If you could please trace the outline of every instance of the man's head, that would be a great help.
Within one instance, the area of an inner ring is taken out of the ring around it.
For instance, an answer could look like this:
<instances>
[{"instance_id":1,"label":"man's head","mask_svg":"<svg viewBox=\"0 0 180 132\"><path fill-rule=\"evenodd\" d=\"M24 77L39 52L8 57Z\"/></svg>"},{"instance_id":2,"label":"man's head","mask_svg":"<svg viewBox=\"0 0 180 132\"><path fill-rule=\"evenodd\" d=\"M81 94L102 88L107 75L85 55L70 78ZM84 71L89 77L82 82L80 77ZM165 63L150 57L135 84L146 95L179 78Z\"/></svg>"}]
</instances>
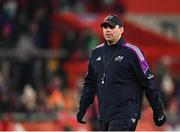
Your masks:
<instances>
[{"instance_id":1,"label":"man's head","mask_svg":"<svg viewBox=\"0 0 180 132\"><path fill-rule=\"evenodd\" d=\"M124 32L122 20L121 22L120 18L116 15L108 15L104 20L101 25L101 26L103 30L103 34L105 39L109 44L113 44L117 42L121 37L123 32Z\"/></svg>"}]
</instances>

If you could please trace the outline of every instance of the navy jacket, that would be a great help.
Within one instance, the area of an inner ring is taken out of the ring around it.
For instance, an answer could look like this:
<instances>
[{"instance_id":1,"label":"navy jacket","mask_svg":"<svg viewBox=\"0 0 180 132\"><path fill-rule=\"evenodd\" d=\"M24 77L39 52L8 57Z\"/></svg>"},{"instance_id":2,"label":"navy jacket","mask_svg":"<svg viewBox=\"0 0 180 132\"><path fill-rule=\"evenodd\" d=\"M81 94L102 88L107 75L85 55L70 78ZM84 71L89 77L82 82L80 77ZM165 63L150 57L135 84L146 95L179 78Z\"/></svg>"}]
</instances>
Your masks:
<instances>
[{"instance_id":1,"label":"navy jacket","mask_svg":"<svg viewBox=\"0 0 180 132\"><path fill-rule=\"evenodd\" d=\"M87 73L84 80L84 85L80 101L80 110L86 111L89 105L93 103L96 94L98 98L98 102L99 116L100 120L108 121L114 119L120 119L129 117L139 119L140 117L141 106L143 97L145 91L146 96L153 110L157 112L162 112L162 106L160 97L160 93L156 85L154 79L154 75L150 71L149 67L144 56L140 50L140 49L135 46L131 44L127 43L122 38L115 44L109 46L106 42L100 45L93 49L89 58L88 72ZM102 75L105 73L105 76Z\"/></svg>"}]
</instances>

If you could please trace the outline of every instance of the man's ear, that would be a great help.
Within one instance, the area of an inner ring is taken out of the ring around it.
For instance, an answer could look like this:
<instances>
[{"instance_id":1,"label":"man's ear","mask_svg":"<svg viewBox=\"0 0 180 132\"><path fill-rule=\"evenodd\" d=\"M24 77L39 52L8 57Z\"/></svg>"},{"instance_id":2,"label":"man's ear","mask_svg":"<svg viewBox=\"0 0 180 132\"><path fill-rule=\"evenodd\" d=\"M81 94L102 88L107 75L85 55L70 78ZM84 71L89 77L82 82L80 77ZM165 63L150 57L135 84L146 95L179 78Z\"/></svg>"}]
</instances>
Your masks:
<instances>
[{"instance_id":1,"label":"man's ear","mask_svg":"<svg viewBox=\"0 0 180 132\"><path fill-rule=\"evenodd\" d=\"M124 32L124 28L122 27L120 27L121 34Z\"/></svg>"}]
</instances>

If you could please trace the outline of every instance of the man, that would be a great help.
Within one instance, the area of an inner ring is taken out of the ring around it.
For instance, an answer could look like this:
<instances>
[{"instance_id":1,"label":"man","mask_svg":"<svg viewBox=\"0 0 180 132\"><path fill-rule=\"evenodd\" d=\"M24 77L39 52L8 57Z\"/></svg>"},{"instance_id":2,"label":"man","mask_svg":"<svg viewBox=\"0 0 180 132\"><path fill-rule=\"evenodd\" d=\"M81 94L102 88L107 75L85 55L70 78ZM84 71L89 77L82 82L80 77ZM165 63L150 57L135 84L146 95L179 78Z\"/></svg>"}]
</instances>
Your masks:
<instances>
[{"instance_id":1,"label":"man","mask_svg":"<svg viewBox=\"0 0 180 132\"><path fill-rule=\"evenodd\" d=\"M126 42L123 38L122 35L124 31L123 27L123 23L117 15L108 15L104 20L101 25L103 32L103 34L106 42L98 46L92 50L89 60L88 71L85 77L84 81L84 85L80 102L79 112L77 114L77 121L80 123L84 123L83 118L89 105L93 103L96 93L98 98L98 103L100 126L101 130L106 131L104 130L130 131L134 131L136 128L139 117L140 119L141 108L144 90L147 98L152 108L153 112L153 118L156 125L160 126L164 124L166 120L166 118L164 114L160 97L160 93L155 83L153 74L151 73L148 65L145 58L140 50L135 46Z\"/></svg>"}]
</instances>

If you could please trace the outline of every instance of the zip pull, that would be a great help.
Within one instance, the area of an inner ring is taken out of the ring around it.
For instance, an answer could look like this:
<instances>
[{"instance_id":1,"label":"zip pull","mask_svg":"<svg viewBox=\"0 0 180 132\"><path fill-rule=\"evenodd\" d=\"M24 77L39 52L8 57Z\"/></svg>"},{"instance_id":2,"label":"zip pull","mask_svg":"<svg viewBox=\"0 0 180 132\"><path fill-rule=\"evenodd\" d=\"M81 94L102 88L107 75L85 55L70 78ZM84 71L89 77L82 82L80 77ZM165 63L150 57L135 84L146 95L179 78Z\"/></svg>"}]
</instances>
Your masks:
<instances>
[{"instance_id":1,"label":"zip pull","mask_svg":"<svg viewBox=\"0 0 180 132\"><path fill-rule=\"evenodd\" d=\"M104 84L105 80L105 73L103 73L103 75L101 79L101 83Z\"/></svg>"}]
</instances>

